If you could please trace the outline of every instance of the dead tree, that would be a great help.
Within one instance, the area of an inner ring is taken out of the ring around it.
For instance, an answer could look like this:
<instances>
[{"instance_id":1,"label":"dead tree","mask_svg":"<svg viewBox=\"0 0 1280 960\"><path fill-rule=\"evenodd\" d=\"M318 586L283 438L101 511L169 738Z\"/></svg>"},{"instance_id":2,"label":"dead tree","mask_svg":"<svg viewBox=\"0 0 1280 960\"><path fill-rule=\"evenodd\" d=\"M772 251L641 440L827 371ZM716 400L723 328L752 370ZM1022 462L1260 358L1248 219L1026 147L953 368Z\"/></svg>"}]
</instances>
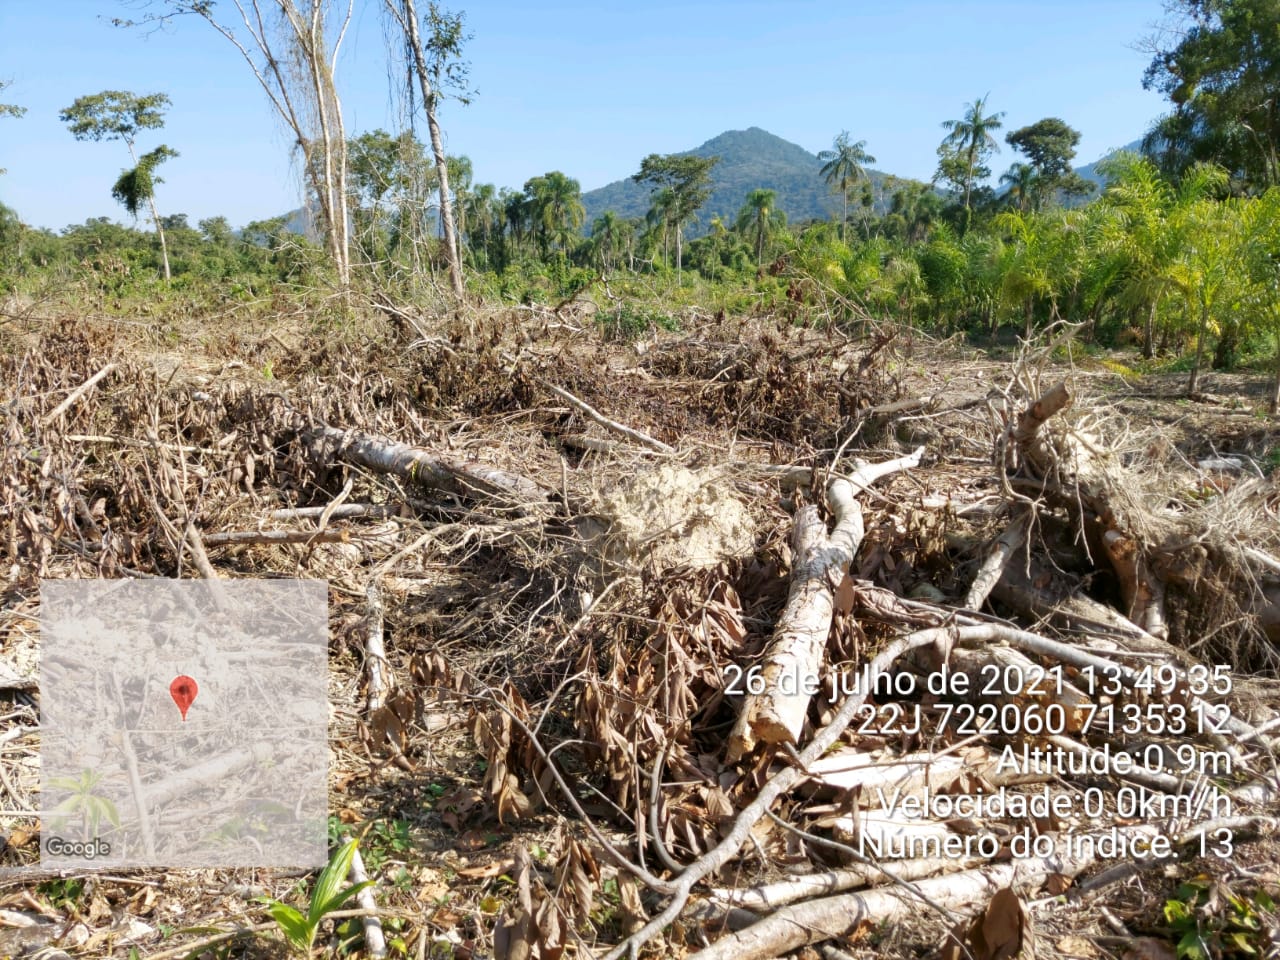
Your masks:
<instances>
[{"instance_id":1,"label":"dead tree","mask_svg":"<svg viewBox=\"0 0 1280 960\"><path fill-rule=\"evenodd\" d=\"M143 17L140 24L157 24L181 14L196 14L234 45L249 66L279 117L289 130L303 156L304 177L319 215L328 253L343 289L350 284L349 232L346 212L347 178L346 136L336 82L337 58L352 17L354 0L339 0L332 4L325 0L230 0L242 25L216 17L216 5L200 0L166 0L167 13ZM116 25L131 26L133 21L115 20ZM335 32L330 24L341 21ZM329 13L331 4L338 14Z\"/></svg>"},{"instance_id":2,"label":"dead tree","mask_svg":"<svg viewBox=\"0 0 1280 960\"><path fill-rule=\"evenodd\" d=\"M432 34L425 44L421 35L415 0L385 0L385 7L402 32L412 63L414 74L417 80L428 125L430 140L438 178L442 238L454 297L461 302L465 297L465 291L443 140L437 117L437 107L445 85L461 85L465 76L465 66L457 59L466 37L463 32L461 15L441 12L435 3L431 3L428 19Z\"/></svg>"}]
</instances>

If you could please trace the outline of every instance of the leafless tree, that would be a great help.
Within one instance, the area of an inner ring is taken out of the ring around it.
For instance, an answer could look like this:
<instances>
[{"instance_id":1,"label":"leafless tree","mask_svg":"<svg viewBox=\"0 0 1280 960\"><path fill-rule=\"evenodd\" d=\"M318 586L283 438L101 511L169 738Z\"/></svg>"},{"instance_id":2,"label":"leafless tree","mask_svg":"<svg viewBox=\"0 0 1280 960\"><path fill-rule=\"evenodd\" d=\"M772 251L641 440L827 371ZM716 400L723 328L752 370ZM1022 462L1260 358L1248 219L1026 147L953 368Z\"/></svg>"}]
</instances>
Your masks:
<instances>
[{"instance_id":1,"label":"leafless tree","mask_svg":"<svg viewBox=\"0 0 1280 960\"><path fill-rule=\"evenodd\" d=\"M465 296L465 291L442 135L437 117L437 107L445 84L462 88L466 70L459 58L462 45L467 38L464 34L461 15L443 13L435 3L431 3L428 18L430 35L424 44L415 0L384 0L385 6L404 38L413 71L418 83L427 120L432 151L436 166L440 201L442 235L453 294L460 302Z\"/></svg>"},{"instance_id":2,"label":"leafless tree","mask_svg":"<svg viewBox=\"0 0 1280 960\"><path fill-rule=\"evenodd\" d=\"M352 18L354 0L229 0L240 19L217 17L216 5L205 0L163 0L167 12L146 16L139 21L115 20L116 25L130 26L167 21L177 15L194 15L203 19L236 47L266 93L277 114L291 132L302 155L304 176L318 214L329 254L343 288L350 284L349 224L346 214L347 176L346 137L336 79L338 56Z\"/></svg>"}]
</instances>

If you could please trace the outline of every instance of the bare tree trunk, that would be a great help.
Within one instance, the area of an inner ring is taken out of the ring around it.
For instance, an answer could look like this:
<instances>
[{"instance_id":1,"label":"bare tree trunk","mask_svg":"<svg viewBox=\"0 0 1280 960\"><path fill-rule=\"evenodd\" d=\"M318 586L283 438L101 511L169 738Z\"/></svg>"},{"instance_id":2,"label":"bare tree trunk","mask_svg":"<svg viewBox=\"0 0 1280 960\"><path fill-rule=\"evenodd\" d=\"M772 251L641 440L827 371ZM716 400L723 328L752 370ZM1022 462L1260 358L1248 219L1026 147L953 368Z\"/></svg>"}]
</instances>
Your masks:
<instances>
[{"instance_id":1,"label":"bare tree trunk","mask_svg":"<svg viewBox=\"0 0 1280 960\"><path fill-rule=\"evenodd\" d=\"M1144 332L1142 356L1146 359L1152 359L1155 355L1155 322L1158 306L1158 301L1153 301L1144 325Z\"/></svg>"},{"instance_id":2,"label":"bare tree trunk","mask_svg":"<svg viewBox=\"0 0 1280 960\"><path fill-rule=\"evenodd\" d=\"M320 126L322 175L316 185L316 191L326 225L326 235L331 257L337 270L340 285L345 288L350 284L349 234L346 213L346 171L345 140L340 104L333 78L338 46L334 50L332 62L325 54L323 7L317 3L312 6L310 24L305 30L302 23L290 16L290 21L307 62L315 100L316 118Z\"/></svg>"},{"instance_id":3,"label":"bare tree trunk","mask_svg":"<svg viewBox=\"0 0 1280 960\"><path fill-rule=\"evenodd\" d=\"M1208 309L1202 307L1200 321L1197 333L1197 340L1195 357L1188 384L1188 394L1194 396L1198 391L1199 380L1204 351L1204 340L1208 326Z\"/></svg>"},{"instance_id":4,"label":"bare tree trunk","mask_svg":"<svg viewBox=\"0 0 1280 960\"><path fill-rule=\"evenodd\" d=\"M161 249L163 270L164 276L166 283L171 282L171 272L169 260L167 252L167 243L164 231L159 217L157 208L153 197L149 197L149 202L153 220L159 240Z\"/></svg>"},{"instance_id":5,"label":"bare tree trunk","mask_svg":"<svg viewBox=\"0 0 1280 960\"><path fill-rule=\"evenodd\" d=\"M148 201L153 223L157 233L161 248L163 272L166 283L171 282L171 274L170 265L167 253L167 243L154 198L154 191L148 195ZM126 139L125 142L136 170L138 162L132 140Z\"/></svg>"},{"instance_id":6,"label":"bare tree trunk","mask_svg":"<svg viewBox=\"0 0 1280 960\"><path fill-rule=\"evenodd\" d=\"M239 51L303 153L306 183L314 197L324 226L326 246L343 288L350 284L349 233L345 209L347 168L345 134L335 79L338 54L353 14L354 0L346 1L343 21L330 54L325 54L324 2L313 0L306 16L295 0L275 0L274 5L287 28L285 43L291 48L283 55L271 35L263 0L231 0L243 26L243 33L230 21L215 19L212 3L171 0L172 6L180 12L199 15ZM302 77L290 77L287 68L295 60Z\"/></svg>"},{"instance_id":7,"label":"bare tree trunk","mask_svg":"<svg viewBox=\"0 0 1280 960\"><path fill-rule=\"evenodd\" d=\"M433 155L437 166L443 238L453 294L461 303L465 298L465 289L457 245L452 206L449 190L447 166L440 129L436 116L436 98L429 79L426 59L419 31L415 0L403 0L402 17L393 7L410 43L427 119Z\"/></svg>"},{"instance_id":8,"label":"bare tree trunk","mask_svg":"<svg viewBox=\"0 0 1280 960\"><path fill-rule=\"evenodd\" d=\"M681 225L677 222L675 232L676 244L677 287L682 284L682 232Z\"/></svg>"}]
</instances>

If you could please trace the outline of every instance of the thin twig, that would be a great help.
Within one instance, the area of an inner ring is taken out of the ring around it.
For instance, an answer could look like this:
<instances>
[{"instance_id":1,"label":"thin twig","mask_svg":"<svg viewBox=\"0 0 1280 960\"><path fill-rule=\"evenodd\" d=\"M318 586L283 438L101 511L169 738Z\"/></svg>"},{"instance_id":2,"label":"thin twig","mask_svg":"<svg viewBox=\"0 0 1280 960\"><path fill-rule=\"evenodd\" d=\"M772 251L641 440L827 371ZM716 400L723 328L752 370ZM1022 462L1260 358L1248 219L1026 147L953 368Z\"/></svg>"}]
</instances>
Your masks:
<instances>
[{"instance_id":1,"label":"thin twig","mask_svg":"<svg viewBox=\"0 0 1280 960\"><path fill-rule=\"evenodd\" d=\"M674 448L653 438L646 434L604 416L588 404L562 388L548 382L546 386L558 396L581 411L597 423L634 441L662 453L671 454L675 453Z\"/></svg>"}]
</instances>

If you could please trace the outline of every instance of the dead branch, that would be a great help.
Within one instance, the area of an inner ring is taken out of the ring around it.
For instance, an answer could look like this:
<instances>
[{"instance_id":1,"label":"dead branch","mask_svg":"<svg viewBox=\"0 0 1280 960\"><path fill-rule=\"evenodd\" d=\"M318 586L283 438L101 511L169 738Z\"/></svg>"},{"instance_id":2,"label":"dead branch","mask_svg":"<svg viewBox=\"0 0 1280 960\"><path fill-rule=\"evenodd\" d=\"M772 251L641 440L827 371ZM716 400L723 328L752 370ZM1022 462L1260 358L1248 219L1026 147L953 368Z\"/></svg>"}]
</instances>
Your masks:
<instances>
[{"instance_id":1,"label":"dead branch","mask_svg":"<svg viewBox=\"0 0 1280 960\"><path fill-rule=\"evenodd\" d=\"M834 589L846 576L865 533L861 508L854 497L880 477L919 466L922 451L878 465L863 465L848 478L835 477L827 488L836 524L829 536L815 506L804 507L796 516L794 538L796 562L787 603L774 630L774 638L766 652L761 677L765 689L747 697L728 742L727 757L732 763L748 753L759 743L798 743L817 680L834 611Z\"/></svg>"},{"instance_id":2,"label":"dead branch","mask_svg":"<svg viewBox=\"0 0 1280 960\"><path fill-rule=\"evenodd\" d=\"M401 504L389 504L356 503L339 505L327 514L330 519L341 519L360 518L383 519L399 516L403 508ZM277 521L320 518L330 509L327 505L301 508L285 508L272 511L268 518Z\"/></svg>"},{"instance_id":3,"label":"dead branch","mask_svg":"<svg viewBox=\"0 0 1280 960\"><path fill-rule=\"evenodd\" d=\"M1005 454L1005 464L1007 469L1017 469L1018 465L1026 460L1030 445L1045 422L1055 414L1067 408L1071 403L1073 398L1065 383L1058 383L1024 410L1015 424L1011 425L1007 434Z\"/></svg>"},{"instance_id":4,"label":"dead branch","mask_svg":"<svg viewBox=\"0 0 1280 960\"><path fill-rule=\"evenodd\" d=\"M204 535L204 543L209 546L260 544L280 544L349 542L351 538L351 531L344 528L333 528L324 530L302 530L228 531Z\"/></svg>"},{"instance_id":5,"label":"dead branch","mask_svg":"<svg viewBox=\"0 0 1280 960\"><path fill-rule=\"evenodd\" d=\"M972 610L980 610L992 590L999 581L1015 551L1025 542L1029 521L1029 514L1024 514L1008 526L995 541L973 580L965 600L965 606Z\"/></svg>"},{"instance_id":6,"label":"dead branch","mask_svg":"<svg viewBox=\"0 0 1280 960\"><path fill-rule=\"evenodd\" d=\"M956 628L956 642L991 641L1003 641L1027 651L1079 667L1111 672L1127 686L1132 687L1140 679L1136 670L1082 649L1032 633L1000 624L989 623L985 624L966 624ZM1252 741L1269 750L1269 742L1253 727L1229 712L1222 719L1222 725L1242 741ZM1208 711L1214 716L1218 715L1214 706L1202 698L1190 696L1190 709Z\"/></svg>"},{"instance_id":7,"label":"dead branch","mask_svg":"<svg viewBox=\"0 0 1280 960\"><path fill-rule=\"evenodd\" d=\"M884 880L887 874L909 883L939 874L956 872L978 866L986 861L982 857L964 858L939 857L900 861L876 866L857 865L744 888L716 888L710 891L708 899L693 903L683 916L705 922L719 921L732 909L745 909L757 913L768 913L785 905L814 897L873 886Z\"/></svg>"},{"instance_id":8,"label":"dead branch","mask_svg":"<svg viewBox=\"0 0 1280 960\"><path fill-rule=\"evenodd\" d=\"M116 368L116 363L108 363L82 384L71 392L43 421L46 427L64 413L99 382Z\"/></svg>"},{"instance_id":9,"label":"dead branch","mask_svg":"<svg viewBox=\"0 0 1280 960\"><path fill-rule=\"evenodd\" d=\"M866 921L881 925L902 920L919 909L918 900L896 888L822 898L783 907L758 922L724 937L692 957L698 960L766 960L815 942L851 935ZM1083 844L1077 841L1070 848L1063 840L1049 857L1023 859L920 881L915 885L917 892L944 906L957 910L988 898L1005 887L1035 887L1054 874L1073 877L1097 861L1096 843ZM1129 844L1159 835L1159 826L1141 825L1092 834L1095 839L1117 833ZM1203 824L1178 838L1178 847L1194 841L1212 824ZM1274 832L1276 820L1258 817L1254 822L1261 828Z\"/></svg>"},{"instance_id":10,"label":"dead branch","mask_svg":"<svg viewBox=\"0 0 1280 960\"><path fill-rule=\"evenodd\" d=\"M1092 599L1077 590L1060 597L1050 593L1048 589L1035 584L1053 583L1057 579L1048 566L1033 557L1028 564L1012 564L1006 567L992 591L992 597L1012 610L1036 622L1046 621L1064 632L1106 637L1118 641L1125 650L1155 654L1174 661L1179 660L1179 652L1164 641L1152 635L1111 607Z\"/></svg>"},{"instance_id":11,"label":"dead branch","mask_svg":"<svg viewBox=\"0 0 1280 960\"><path fill-rule=\"evenodd\" d=\"M672 447L624 424L606 417L588 404L562 388L552 383L545 383L548 389L585 414L592 420L610 430L661 453L670 454L675 452Z\"/></svg>"},{"instance_id":12,"label":"dead branch","mask_svg":"<svg viewBox=\"0 0 1280 960\"><path fill-rule=\"evenodd\" d=\"M1064 679L1044 683L1045 671L1015 648L994 644L984 644L976 647L958 647L952 651L949 669L954 673L965 673L970 679L971 701L1024 705L1029 703L1056 704L1063 708L1066 729L1071 733L1079 732L1086 722L1091 701L1085 693ZM994 696L982 695L993 672L1001 679ZM1012 678L1020 678L1021 682L1017 689L1013 688Z\"/></svg>"},{"instance_id":13,"label":"dead branch","mask_svg":"<svg viewBox=\"0 0 1280 960\"><path fill-rule=\"evenodd\" d=\"M694 885L729 862L749 839L754 825L763 819L776 799L788 791L805 777L804 770L826 752L844 731L867 698L869 691L862 691L846 698L832 720L817 733L796 759L798 765L783 769L764 784L753 801L740 812L718 845L686 868L669 888L671 892L667 906L644 926L606 954L604 960L617 960L624 955L632 954L664 929L679 916L688 900ZM954 641L951 629L940 627L917 631L892 641L868 665L872 675L886 672L899 657L910 650L929 645L948 650Z\"/></svg>"},{"instance_id":14,"label":"dead branch","mask_svg":"<svg viewBox=\"0 0 1280 960\"><path fill-rule=\"evenodd\" d=\"M236 748L146 786L144 794L147 807L153 809L162 806L192 790L207 790L249 764L269 762L275 755L278 745L270 741L259 741L244 747Z\"/></svg>"},{"instance_id":15,"label":"dead branch","mask_svg":"<svg viewBox=\"0 0 1280 960\"><path fill-rule=\"evenodd\" d=\"M364 949L369 956L378 960L386 956L387 952L386 942L377 909L372 884L364 887L357 893L356 899L360 909L366 913L362 918ZM354 850L349 872L349 882L353 885L365 884L369 879L358 846Z\"/></svg>"},{"instance_id":16,"label":"dead branch","mask_svg":"<svg viewBox=\"0 0 1280 960\"><path fill-rule=\"evenodd\" d=\"M385 676L388 666L383 640L384 628L384 607L377 578L370 580L366 590L367 606L366 618L368 626L366 644L366 662L368 673L368 686L367 711L372 716L382 707L386 699L387 685Z\"/></svg>"},{"instance_id":17,"label":"dead branch","mask_svg":"<svg viewBox=\"0 0 1280 960\"><path fill-rule=\"evenodd\" d=\"M477 461L458 462L429 450L355 431L347 431L321 424L313 424L295 409L292 413L292 426L311 441L324 461L335 456L371 469L398 476L417 486L448 493L482 499L497 499L522 509L537 510L547 505L548 493L539 484L523 476L505 471Z\"/></svg>"}]
</instances>

